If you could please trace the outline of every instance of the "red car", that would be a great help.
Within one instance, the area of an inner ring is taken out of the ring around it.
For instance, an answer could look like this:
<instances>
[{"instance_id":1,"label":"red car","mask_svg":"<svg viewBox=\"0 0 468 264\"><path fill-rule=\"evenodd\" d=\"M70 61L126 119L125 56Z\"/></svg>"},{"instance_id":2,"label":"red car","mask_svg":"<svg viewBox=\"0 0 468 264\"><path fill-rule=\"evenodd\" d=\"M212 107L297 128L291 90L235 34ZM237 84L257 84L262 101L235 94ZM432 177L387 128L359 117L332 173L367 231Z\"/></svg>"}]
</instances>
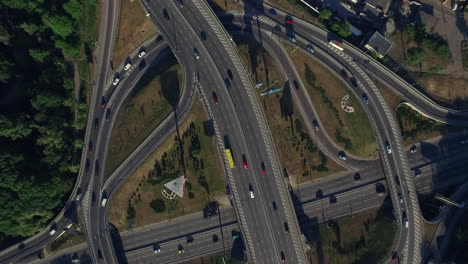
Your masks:
<instances>
[{"instance_id":1,"label":"red car","mask_svg":"<svg viewBox=\"0 0 468 264\"><path fill-rule=\"evenodd\" d=\"M398 262L399 261L399 257L397 253L398 252L394 252L392 255L392 261L394 262Z\"/></svg>"},{"instance_id":2,"label":"red car","mask_svg":"<svg viewBox=\"0 0 468 264\"><path fill-rule=\"evenodd\" d=\"M281 253L281 262L284 263L286 262L285 255L283 251Z\"/></svg>"},{"instance_id":3,"label":"red car","mask_svg":"<svg viewBox=\"0 0 468 264\"><path fill-rule=\"evenodd\" d=\"M104 96L102 96L101 101L101 107L104 108L106 107L106 101Z\"/></svg>"},{"instance_id":4,"label":"red car","mask_svg":"<svg viewBox=\"0 0 468 264\"><path fill-rule=\"evenodd\" d=\"M261 165L262 173L266 173L266 170L265 165L262 161Z\"/></svg>"},{"instance_id":5,"label":"red car","mask_svg":"<svg viewBox=\"0 0 468 264\"><path fill-rule=\"evenodd\" d=\"M89 141L88 149L88 153L91 154L93 151L93 146L91 141Z\"/></svg>"},{"instance_id":6,"label":"red car","mask_svg":"<svg viewBox=\"0 0 468 264\"><path fill-rule=\"evenodd\" d=\"M214 91L212 94L214 103L217 104L219 103L217 95Z\"/></svg>"},{"instance_id":7,"label":"red car","mask_svg":"<svg viewBox=\"0 0 468 264\"><path fill-rule=\"evenodd\" d=\"M246 169L248 169L248 165L246 161L243 161L243 167Z\"/></svg>"},{"instance_id":8,"label":"red car","mask_svg":"<svg viewBox=\"0 0 468 264\"><path fill-rule=\"evenodd\" d=\"M285 22L287 24L293 25L294 23L292 19L286 19Z\"/></svg>"}]
</instances>

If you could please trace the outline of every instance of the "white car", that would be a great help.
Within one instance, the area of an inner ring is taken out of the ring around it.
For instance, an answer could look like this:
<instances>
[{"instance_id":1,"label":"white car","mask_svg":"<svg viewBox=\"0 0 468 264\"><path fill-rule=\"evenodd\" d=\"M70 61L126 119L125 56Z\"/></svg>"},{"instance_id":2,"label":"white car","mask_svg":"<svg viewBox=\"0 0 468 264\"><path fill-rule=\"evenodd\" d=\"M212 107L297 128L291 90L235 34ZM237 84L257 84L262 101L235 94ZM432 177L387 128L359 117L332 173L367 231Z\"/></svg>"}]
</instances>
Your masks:
<instances>
[{"instance_id":1,"label":"white car","mask_svg":"<svg viewBox=\"0 0 468 264\"><path fill-rule=\"evenodd\" d=\"M393 153L392 152L391 148L389 144L387 144L386 149L387 153L389 154Z\"/></svg>"},{"instance_id":2,"label":"white car","mask_svg":"<svg viewBox=\"0 0 468 264\"><path fill-rule=\"evenodd\" d=\"M347 159L346 154L344 153L340 153L339 156L340 159L346 161Z\"/></svg>"},{"instance_id":3,"label":"white car","mask_svg":"<svg viewBox=\"0 0 468 264\"><path fill-rule=\"evenodd\" d=\"M139 58L142 58L146 53L146 52L142 50L138 55Z\"/></svg>"},{"instance_id":4,"label":"white car","mask_svg":"<svg viewBox=\"0 0 468 264\"><path fill-rule=\"evenodd\" d=\"M194 49L194 57L198 60L200 57L197 49L195 47Z\"/></svg>"},{"instance_id":5,"label":"white car","mask_svg":"<svg viewBox=\"0 0 468 264\"><path fill-rule=\"evenodd\" d=\"M255 196L253 190L250 191L250 196L252 199L256 197Z\"/></svg>"},{"instance_id":6,"label":"white car","mask_svg":"<svg viewBox=\"0 0 468 264\"><path fill-rule=\"evenodd\" d=\"M153 248L153 253L160 253L161 251L161 250L159 245L155 245Z\"/></svg>"},{"instance_id":7,"label":"white car","mask_svg":"<svg viewBox=\"0 0 468 264\"><path fill-rule=\"evenodd\" d=\"M49 233L51 236L55 234L56 233L56 229L51 229Z\"/></svg>"},{"instance_id":8,"label":"white car","mask_svg":"<svg viewBox=\"0 0 468 264\"><path fill-rule=\"evenodd\" d=\"M113 83L114 87L115 86L119 83L120 79L117 77L115 77Z\"/></svg>"},{"instance_id":9,"label":"white car","mask_svg":"<svg viewBox=\"0 0 468 264\"><path fill-rule=\"evenodd\" d=\"M130 70L130 67L133 65L131 63L127 63L124 67L124 69L126 72L129 68Z\"/></svg>"},{"instance_id":10,"label":"white car","mask_svg":"<svg viewBox=\"0 0 468 264\"><path fill-rule=\"evenodd\" d=\"M401 193L398 193L398 198L400 203L403 203L403 198Z\"/></svg>"}]
</instances>

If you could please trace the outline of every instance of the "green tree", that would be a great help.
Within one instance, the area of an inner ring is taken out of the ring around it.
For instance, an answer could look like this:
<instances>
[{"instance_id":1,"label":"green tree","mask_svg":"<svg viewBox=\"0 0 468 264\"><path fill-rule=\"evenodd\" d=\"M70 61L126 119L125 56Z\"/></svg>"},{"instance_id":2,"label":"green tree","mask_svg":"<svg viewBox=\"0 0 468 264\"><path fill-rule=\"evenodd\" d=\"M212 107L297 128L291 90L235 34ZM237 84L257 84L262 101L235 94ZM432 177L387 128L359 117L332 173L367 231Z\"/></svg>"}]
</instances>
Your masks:
<instances>
[{"instance_id":1,"label":"green tree","mask_svg":"<svg viewBox=\"0 0 468 264\"><path fill-rule=\"evenodd\" d=\"M408 64L413 66L417 66L418 65L427 57L427 53L422 49L418 47L413 47L409 49L408 50Z\"/></svg>"},{"instance_id":2,"label":"green tree","mask_svg":"<svg viewBox=\"0 0 468 264\"><path fill-rule=\"evenodd\" d=\"M37 62L39 63L43 63L44 62L46 58L50 56L50 51L48 51L41 49L35 48L31 48L33 49L29 49L29 53L32 58Z\"/></svg>"},{"instance_id":3,"label":"green tree","mask_svg":"<svg viewBox=\"0 0 468 264\"><path fill-rule=\"evenodd\" d=\"M150 202L150 206L155 212L160 213L165 211L166 210L166 206L163 200L161 199L155 199L157 200L153 200Z\"/></svg>"},{"instance_id":4,"label":"green tree","mask_svg":"<svg viewBox=\"0 0 468 264\"><path fill-rule=\"evenodd\" d=\"M16 117L12 120L2 115L0 115L0 136L3 137L13 140L24 138L29 135L32 131L31 129L24 119L23 119Z\"/></svg>"},{"instance_id":5,"label":"green tree","mask_svg":"<svg viewBox=\"0 0 468 264\"><path fill-rule=\"evenodd\" d=\"M39 29L40 27L37 25L32 23L28 23L24 22L19 27L24 30L24 31L30 35L34 35Z\"/></svg>"},{"instance_id":6,"label":"green tree","mask_svg":"<svg viewBox=\"0 0 468 264\"><path fill-rule=\"evenodd\" d=\"M79 51L80 48L78 43L72 43L62 40L56 40L55 42L55 46L58 48L60 48L65 56L74 58L78 58L80 50Z\"/></svg>"},{"instance_id":7,"label":"green tree","mask_svg":"<svg viewBox=\"0 0 468 264\"><path fill-rule=\"evenodd\" d=\"M13 64L6 60L0 58L0 83L7 83L11 77L12 75L12 70Z\"/></svg>"},{"instance_id":8,"label":"green tree","mask_svg":"<svg viewBox=\"0 0 468 264\"><path fill-rule=\"evenodd\" d=\"M73 33L74 29L73 23L70 19L65 16L55 15L44 15L42 19L45 25L52 29L53 32L63 38L65 38L69 36Z\"/></svg>"},{"instance_id":9,"label":"green tree","mask_svg":"<svg viewBox=\"0 0 468 264\"><path fill-rule=\"evenodd\" d=\"M82 10L81 9L81 5L78 0L71 0L63 4L63 7L66 12L72 16L75 20L79 20L80 19Z\"/></svg>"},{"instance_id":10,"label":"green tree","mask_svg":"<svg viewBox=\"0 0 468 264\"><path fill-rule=\"evenodd\" d=\"M329 20L331 18L332 14L331 10L329 9L325 9L321 11L319 15L319 18L322 20Z\"/></svg>"},{"instance_id":11,"label":"green tree","mask_svg":"<svg viewBox=\"0 0 468 264\"><path fill-rule=\"evenodd\" d=\"M349 26L346 22L342 21L343 22L333 22L331 25L331 29L337 33L342 37L347 37L351 36L352 33L351 32Z\"/></svg>"},{"instance_id":12,"label":"green tree","mask_svg":"<svg viewBox=\"0 0 468 264\"><path fill-rule=\"evenodd\" d=\"M37 96L31 100L31 104L34 108L38 110L42 110L45 108L55 108L59 107L63 105L63 98L58 96L43 92L42 94L35 95Z\"/></svg>"}]
</instances>

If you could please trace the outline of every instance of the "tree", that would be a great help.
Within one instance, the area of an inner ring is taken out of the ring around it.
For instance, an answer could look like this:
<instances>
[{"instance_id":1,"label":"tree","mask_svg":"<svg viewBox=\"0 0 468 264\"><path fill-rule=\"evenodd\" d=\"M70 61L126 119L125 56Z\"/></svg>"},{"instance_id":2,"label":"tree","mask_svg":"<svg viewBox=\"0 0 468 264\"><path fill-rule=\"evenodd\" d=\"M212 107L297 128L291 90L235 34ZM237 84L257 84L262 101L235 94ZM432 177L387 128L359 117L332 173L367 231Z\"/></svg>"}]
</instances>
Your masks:
<instances>
[{"instance_id":1,"label":"tree","mask_svg":"<svg viewBox=\"0 0 468 264\"><path fill-rule=\"evenodd\" d=\"M6 60L0 58L0 83L7 83L11 77L13 64Z\"/></svg>"},{"instance_id":2,"label":"tree","mask_svg":"<svg viewBox=\"0 0 468 264\"><path fill-rule=\"evenodd\" d=\"M34 108L38 110L42 110L45 108L55 108L59 107L63 105L63 98L62 98L58 96L43 92L42 94L35 95L37 96L31 100L31 104Z\"/></svg>"},{"instance_id":3,"label":"tree","mask_svg":"<svg viewBox=\"0 0 468 264\"><path fill-rule=\"evenodd\" d=\"M79 44L77 43L72 43L62 40L56 40L55 42L55 46L60 49L61 49L64 55L68 57L77 58L79 55Z\"/></svg>"},{"instance_id":4,"label":"tree","mask_svg":"<svg viewBox=\"0 0 468 264\"><path fill-rule=\"evenodd\" d=\"M166 207L164 201L161 199L155 199L157 200L153 200L150 202L150 206L155 212L160 213L165 211L166 209Z\"/></svg>"},{"instance_id":5,"label":"tree","mask_svg":"<svg viewBox=\"0 0 468 264\"><path fill-rule=\"evenodd\" d=\"M14 121L2 115L0 115L0 136L3 137L8 138L12 140L15 140L23 138L29 135L32 131L31 129L24 119L16 118L14 118Z\"/></svg>"},{"instance_id":6,"label":"tree","mask_svg":"<svg viewBox=\"0 0 468 264\"><path fill-rule=\"evenodd\" d=\"M63 7L66 12L72 16L75 20L79 20L81 16L81 6L78 0L71 0L63 4Z\"/></svg>"},{"instance_id":7,"label":"tree","mask_svg":"<svg viewBox=\"0 0 468 264\"><path fill-rule=\"evenodd\" d=\"M331 18L332 14L331 10L329 9L325 9L321 11L319 15L319 18L322 20L329 20Z\"/></svg>"},{"instance_id":8,"label":"tree","mask_svg":"<svg viewBox=\"0 0 468 264\"><path fill-rule=\"evenodd\" d=\"M29 49L29 53L32 58L37 62L39 63L43 63L44 62L46 58L50 56L50 52L48 51L36 48L31 48L33 49Z\"/></svg>"},{"instance_id":9,"label":"tree","mask_svg":"<svg viewBox=\"0 0 468 264\"><path fill-rule=\"evenodd\" d=\"M419 65L427 56L427 53L419 47L413 47L409 49L408 50L408 64L415 66Z\"/></svg>"},{"instance_id":10,"label":"tree","mask_svg":"<svg viewBox=\"0 0 468 264\"><path fill-rule=\"evenodd\" d=\"M31 23L27 23L25 22L18 26L24 30L24 31L30 35L32 35L36 33L39 29L39 26L35 24Z\"/></svg>"},{"instance_id":11,"label":"tree","mask_svg":"<svg viewBox=\"0 0 468 264\"><path fill-rule=\"evenodd\" d=\"M45 25L52 29L53 32L63 38L65 38L72 34L74 30L73 23L70 19L65 16L55 15L44 15L42 19Z\"/></svg>"},{"instance_id":12,"label":"tree","mask_svg":"<svg viewBox=\"0 0 468 264\"><path fill-rule=\"evenodd\" d=\"M331 26L331 29L343 37L347 37L351 36L352 32L350 31L349 24L345 23L347 22L341 21L343 22L333 22Z\"/></svg>"}]
</instances>

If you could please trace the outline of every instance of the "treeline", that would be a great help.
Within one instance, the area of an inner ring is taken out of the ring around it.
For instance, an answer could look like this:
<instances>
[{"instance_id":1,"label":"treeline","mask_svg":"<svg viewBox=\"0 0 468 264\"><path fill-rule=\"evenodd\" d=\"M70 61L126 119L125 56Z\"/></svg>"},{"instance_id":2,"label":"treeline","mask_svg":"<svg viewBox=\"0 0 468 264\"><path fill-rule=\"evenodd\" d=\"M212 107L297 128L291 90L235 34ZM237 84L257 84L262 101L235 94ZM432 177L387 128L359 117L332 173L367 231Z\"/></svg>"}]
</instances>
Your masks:
<instances>
[{"instance_id":1,"label":"treeline","mask_svg":"<svg viewBox=\"0 0 468 264\"><path fill-rule=\"evenodd\" d=\"M83 143L83 133L86 122L86 93L75 91L73 68L68 61L79 59L84 49L83 41L80 32L82 21L82 7L88 7L89 0L0 0L0 153L0 247L5 247L11 239L32 235L41 230L62 207L72 187L79 168L80 154ZM78 99L75 94L81 95Z\"/></svg>"}]
</instances>

